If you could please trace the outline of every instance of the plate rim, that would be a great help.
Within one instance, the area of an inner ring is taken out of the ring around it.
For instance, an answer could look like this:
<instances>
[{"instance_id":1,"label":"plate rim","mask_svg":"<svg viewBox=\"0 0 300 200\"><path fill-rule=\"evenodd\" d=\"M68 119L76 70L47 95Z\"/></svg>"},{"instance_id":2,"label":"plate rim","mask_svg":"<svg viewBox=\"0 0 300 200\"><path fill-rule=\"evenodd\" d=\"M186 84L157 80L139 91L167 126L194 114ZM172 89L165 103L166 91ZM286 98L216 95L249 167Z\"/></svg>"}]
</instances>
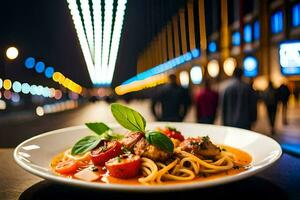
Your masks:
<instances>
[{"instance_id":1,"label":"plate rim","mask_svg":"<svg viewBox=\"0 0 300 200\"><path fill-rule=\"evenodd\" d=\"M87 188L110 190L111 191L124 191L143 192L147 192L152 191L161 192L173 190L179 191L180 190L185 190L205 188L209 187L218 186L247 178L262 171L271 166L279 160L282 155L282 151L281 147L277 141L272 138L254 131L232 127L227 126L206 124L185 122L150 122L147 124L174 124L175 127L177 125L175 124L198 125L232 129L246 131L250 134L258 135L259 137L263 137L273 142L278 148L279 152L273 158L269 163L259 167L253 168L253 167L248 170L235 175L229 176L208 180L204 182L194 182L170 184L162 185L137 185L115 184L110 184L94 182L88 182L80 180L68 178L60 176L53 174L49 174L36 169L27 164L19 158L17 153L20 148L25 144L36 139L66 131L69 131L87 128L83 125L80 125L63 128L50 131L39 134L28 139L19 144L14 150L13 155L15 162L22 168L26 171L37 176L46 180L50 180L61 184L65 184ZM120 125L116 123L105 123L113 128L120 127Z\"/></svg>"}]
</instances>

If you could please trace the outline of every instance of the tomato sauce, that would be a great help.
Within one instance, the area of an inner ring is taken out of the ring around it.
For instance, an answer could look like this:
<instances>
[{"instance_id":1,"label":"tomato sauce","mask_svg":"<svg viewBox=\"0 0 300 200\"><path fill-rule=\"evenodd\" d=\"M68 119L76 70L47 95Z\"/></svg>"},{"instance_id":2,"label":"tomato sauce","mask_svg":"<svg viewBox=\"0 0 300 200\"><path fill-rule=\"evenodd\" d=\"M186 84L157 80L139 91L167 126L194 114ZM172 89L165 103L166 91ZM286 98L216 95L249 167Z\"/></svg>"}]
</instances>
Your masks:
<instances>
[{"instance_id":1,"label":"tomato sauce","mask_svg":"<svg viewBox=\"0 0 300 200\"><path fill-rule=\"evenodd\" d=\"M217 173L213 174L209 174L208 176L200 176L190 181L171 181L165 182L162 184L178 184L195 182L204 181L215 179L223 177L235 175L247 170L247 168L243 167L238 167L240 168L231 169L224 172ZM102 170L102 167L98 167L98 171L96 173L100 174L100 179L95 182L113 184L135 185L139 185L142 184L137 181L139 177L130 179L121 179L115 178L109 175L106 171ZM220 145L221 148L224 149L229 152L235 154L236 158L237 158L237 162L244 166L249 166L250 165L252 160L251 156L247 153L239 149L223 145ZM60 153L52 159L51 164L52 171L56 174L62 176L69 178L74 178L75 180L74 174L65 175L57 173L55 170L56 165L63 159L64 153Z\"/></svg>"}]
</instances>

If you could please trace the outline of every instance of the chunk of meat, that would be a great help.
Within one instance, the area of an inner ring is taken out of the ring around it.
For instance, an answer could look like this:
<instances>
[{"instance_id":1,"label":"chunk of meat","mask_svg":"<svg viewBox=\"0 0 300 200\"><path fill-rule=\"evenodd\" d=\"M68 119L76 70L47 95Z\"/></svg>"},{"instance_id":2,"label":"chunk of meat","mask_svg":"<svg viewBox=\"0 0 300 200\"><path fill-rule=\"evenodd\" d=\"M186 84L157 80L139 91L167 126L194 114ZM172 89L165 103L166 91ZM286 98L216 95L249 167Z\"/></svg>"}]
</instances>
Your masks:
<instances>
[{"instance_id":1,"label":"chunk of meat","mask_svg":"<svg viewBox=\"0 0 300 200\"><path fill-rule=\"evenodd\" d=\"M208 157L214 157L219 155L221 151L220 148L213 144L208 137L202 137L204 138L199 137L197 138L188 138L182 142L179 146L180 146L181 150L186 151L199 156Z\"/></svg>"},{"instance_id":2,"label":"chunk of meat","mask_svg":"<svg viewBox=\"0 0 300 200\"><path fill-rule=\"evenodd\" d=\"M140 132L128 132L122 140L120 141L122 145L124 145L126 148L131 150L134 146L140 139L144 137L144 134Z\"/></svg>"},{"instance_id":3,"label":"chunk of meat","mask_svg":"<svg viewBox=\"0 0 300 200\"><path fill-rule=\"evenodd\" d=\"M164 161L170 158L171 155L168 153L159 149L153 145L149 144L146 140L147 139L143 138L139 140L134 147L134 153L141 156L146 157L155 161Z\"/></svg>"}]
</instances>

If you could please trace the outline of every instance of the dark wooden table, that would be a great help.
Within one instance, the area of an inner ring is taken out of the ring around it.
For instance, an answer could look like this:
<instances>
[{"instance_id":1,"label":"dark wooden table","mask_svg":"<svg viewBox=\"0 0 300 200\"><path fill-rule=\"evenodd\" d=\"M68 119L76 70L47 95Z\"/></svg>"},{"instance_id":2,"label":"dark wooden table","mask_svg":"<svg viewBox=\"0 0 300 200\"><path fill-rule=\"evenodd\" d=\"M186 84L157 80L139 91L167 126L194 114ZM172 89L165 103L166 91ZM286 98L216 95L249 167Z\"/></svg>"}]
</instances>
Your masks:
<instances>
[{"instance_id":1,"label":"dark wooden table","mask_svg":"<svg viewBox=\"0 0 300 200\"><path fill-rule=\"evenodd\" d=\"M168 200L175 199L209 199L207 200L216 199L260 199L264 198L277 197L274 199L300 199L300 159L284 153L278 162L263 172L247 179L225 185L209 188L178 192L150 193L139 193L111 192L85 189L62 185L39 178L21 169L13 160L13 149L0 149L0 200L18 199L23 200L78 199L84 200L89 199L128 199L132 200L137 199L149 199L153 200L160 199Z\"/></svg>"}]
</instances>

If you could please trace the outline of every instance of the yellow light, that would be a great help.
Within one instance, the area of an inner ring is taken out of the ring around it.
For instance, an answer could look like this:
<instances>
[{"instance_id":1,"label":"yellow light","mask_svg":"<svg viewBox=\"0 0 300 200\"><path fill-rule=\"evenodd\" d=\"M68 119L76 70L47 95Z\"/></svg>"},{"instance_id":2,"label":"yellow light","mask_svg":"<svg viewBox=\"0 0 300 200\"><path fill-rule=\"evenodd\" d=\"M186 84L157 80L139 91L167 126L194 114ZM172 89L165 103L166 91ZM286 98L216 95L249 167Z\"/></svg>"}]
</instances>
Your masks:
<instances>
[{"instance_id":1,"label":"yellow light","mask_svg":"<svg viewBox=\"0 0 300 200\"><path fill-rule=\"evenodd\" d=\"M235 58L229 57L231 58L228 58L224 61L223 68L226 75L231 76L232 76L233 73L235 68L236 68L237 63Z\"/></svg>"},{"instance_id":2,"label":"yellow light","mask_svg":"<svg viewBox=\"0 0 300 200\"><path fill-rule=\"evenodd\" d=\"M8 59L13 60L17 58L18 57L18 53L19 53L17 48L15 47L9 47L6 52L6 55Z\"/></svg>"},{"instance_id":3,"label":"yellow light","mask_svg":"<svg viewBox=\"0 0 300 200\"><path fill-rule=\"evenodd\" d=\"M5 79L3 83L3 88L6 90L10 90L12 86L12 84L11 80L7 79Z\"/></svg>"},{"instance_id":4,"label":"yellow light","mask_svg":"<svg viewBox=\"0 0 300 200\"><path fill-rule=\"evenodd\" d=\"M207 66L208 74L213 78L217 77L219 74L219 64L217 60L211 60L208 64Z\"/></svg>"},{"instance_id":5,"label":"yellow light","mask_svg":"<svg viewBox=\"0 0 300 200\"><path fill-rule=\"evenodd\" d=\"M71 91L73 90L69 88L71 88L72 82L69 78L65 78L62 83L62 85L66 88L70 89Z\"/></svg>"},{"instance_id":6,"label":"yellow light","mask_svg":"<svg viewBox=\"0 0 300 200\"><path fill-rule=\"evenodd\" d=\"M44 115L44 111L43 107L39 106L36 108L36 114L39 116L43 116Z\"/></svg>"},{"instance_id":7,"label":"yellow light","mask_svg":"<svg viewBox=\"0 0 300 200\"><path fill-rule=\"evenodd\" d=\"M59 72L55 72L52 77L52 79L56 82L58 82L59 81L62 74Z\"/></svg>"}]
</instances>

